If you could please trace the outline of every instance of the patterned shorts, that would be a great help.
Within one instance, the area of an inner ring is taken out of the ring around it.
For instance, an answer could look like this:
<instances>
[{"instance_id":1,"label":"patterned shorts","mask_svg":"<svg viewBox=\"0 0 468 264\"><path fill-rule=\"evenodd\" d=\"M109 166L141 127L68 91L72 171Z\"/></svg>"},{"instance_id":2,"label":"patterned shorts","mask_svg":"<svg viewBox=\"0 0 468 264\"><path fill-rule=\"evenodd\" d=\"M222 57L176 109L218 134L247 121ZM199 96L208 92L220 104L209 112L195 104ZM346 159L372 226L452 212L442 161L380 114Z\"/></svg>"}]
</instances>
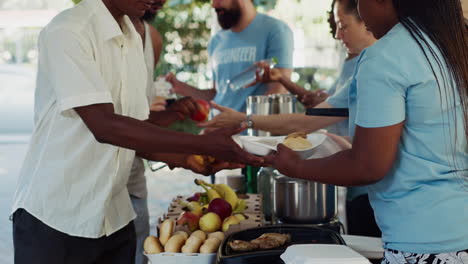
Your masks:
<instances>
[{"instance_id":1,"label":"patterned shorts","mask_svg":"<svg viewBox=\"0 0 468 264\"><path fill-rule=\"evenodd\" d=\"M468 249L466 250L451 253L429 254L423 254L407 253L388 249L385 250L384 258L380 264L468 264Z\"/></svg>"}]
</instances>

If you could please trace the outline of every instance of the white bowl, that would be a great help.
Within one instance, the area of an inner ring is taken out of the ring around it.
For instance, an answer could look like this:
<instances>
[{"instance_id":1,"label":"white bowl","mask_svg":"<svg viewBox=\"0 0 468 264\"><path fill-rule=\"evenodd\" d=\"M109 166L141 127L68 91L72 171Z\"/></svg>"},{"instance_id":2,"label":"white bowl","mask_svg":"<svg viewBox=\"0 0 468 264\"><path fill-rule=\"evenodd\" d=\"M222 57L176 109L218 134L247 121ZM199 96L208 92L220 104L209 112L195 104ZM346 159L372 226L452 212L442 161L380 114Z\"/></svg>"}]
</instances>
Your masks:
<instances>
[{"instance_id":1,"label":"white bowl","mask_svg":"<svg viewBox=\"0 0 468 264\"><path fill-rule=\"evenodd\" d=\"M148 258L151 264L214 264L216 261L216 253L210 254L205 254L195 253L191 254L187 253L168 253L152 254L148 254L144 253Z\"/></svg>"},{"instance_id":2,"label":"white bowl","mask_svg":"<svg viewBox=\"0 0 468 264\"><path fill-rule=\"evenodd\" d=\"M269 154L273 151L277 151L277 145L284 142L286 136L268 137L242 136L239 137L243 148L249 153L261 156L265 156ZM316 148L322 144L325 140L327 136L322 133L312 133L307 135L307 139L312 143L312 147L307 149L301 150L293 150L300 155L302 159L306 159L312 156L315 152Z\"/></svg>"}]
</instances>

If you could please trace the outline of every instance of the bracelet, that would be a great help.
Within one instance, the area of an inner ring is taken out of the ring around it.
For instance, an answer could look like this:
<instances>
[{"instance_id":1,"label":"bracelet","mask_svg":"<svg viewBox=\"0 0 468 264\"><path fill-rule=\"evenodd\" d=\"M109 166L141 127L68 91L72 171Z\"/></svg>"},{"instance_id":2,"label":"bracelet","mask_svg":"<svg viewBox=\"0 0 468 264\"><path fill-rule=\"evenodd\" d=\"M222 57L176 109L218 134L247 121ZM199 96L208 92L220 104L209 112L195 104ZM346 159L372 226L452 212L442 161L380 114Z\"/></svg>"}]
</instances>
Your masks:
<instances>
[{"instance_id":1,"label":"bracelet","mask_svg":"<svg viewBox=\"0 0 468 264\"><path fill-rule=\"evenodd\" d=\"M246 116L246 122L245 120L247 127L247 128L252 129L254 124L253 125L252 115L250 114Z\"/></svg>"}]
</instances>

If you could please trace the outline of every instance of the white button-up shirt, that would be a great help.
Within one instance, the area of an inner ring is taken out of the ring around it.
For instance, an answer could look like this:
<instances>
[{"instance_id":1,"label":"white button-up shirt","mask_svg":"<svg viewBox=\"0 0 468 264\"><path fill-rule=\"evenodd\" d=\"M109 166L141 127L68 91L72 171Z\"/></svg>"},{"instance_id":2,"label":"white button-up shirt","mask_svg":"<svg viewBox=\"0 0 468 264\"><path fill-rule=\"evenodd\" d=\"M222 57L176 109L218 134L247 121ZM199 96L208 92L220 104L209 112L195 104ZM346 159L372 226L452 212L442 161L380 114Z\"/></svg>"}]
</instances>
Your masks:
<instances>
[{"instance_id":1,"label":"white button-up shirt","mask_svg":"<svg viewBox=\"0 0 468 264\"><path fill-rule=\"evenodd\" d=\"M143 53L142 41L128 17L124 17L119 26L101 0L85 0L78 5L59 14L41 33L39 39L39 62L35 102L35 127L28 151L20 175L13 208L13 212L19 208L23 208L47 225L57 230L73 236L96 238L111 234L125 226L135 217L126 186L135 154L133 151L106 144L99 143L73 108L83 106L102 103L112 103L116 113L144 120L149 112L146 97L146 86L147 76Z\"/></svg>"}]
</instances>

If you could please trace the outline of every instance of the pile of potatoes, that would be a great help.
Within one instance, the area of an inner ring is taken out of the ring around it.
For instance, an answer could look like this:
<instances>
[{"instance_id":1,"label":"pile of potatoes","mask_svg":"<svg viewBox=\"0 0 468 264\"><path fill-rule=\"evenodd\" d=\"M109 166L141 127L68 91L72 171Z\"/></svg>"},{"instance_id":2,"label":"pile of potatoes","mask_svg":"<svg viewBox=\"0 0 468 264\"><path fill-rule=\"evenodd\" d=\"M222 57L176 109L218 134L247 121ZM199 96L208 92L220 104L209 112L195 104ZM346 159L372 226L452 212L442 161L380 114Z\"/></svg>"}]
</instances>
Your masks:
<instances>
[{"instance_id":1,"label":"pile of potatoes","mask_svg":"<svg viewBox=\"0 0 468 264\"><path fill-rule=\"evenodd\" d=\"M216 232L208 234L200 230L195 231L189 235L183 231L174 232L175 220L166 219L161 225L159 238L154 236L147 237L144 242L144 251L148 254L157 254L165 252L170 253L201 253L203 254L216 253L221 243L224 239L224 232Z\"/></svg>"}]
</instances>

